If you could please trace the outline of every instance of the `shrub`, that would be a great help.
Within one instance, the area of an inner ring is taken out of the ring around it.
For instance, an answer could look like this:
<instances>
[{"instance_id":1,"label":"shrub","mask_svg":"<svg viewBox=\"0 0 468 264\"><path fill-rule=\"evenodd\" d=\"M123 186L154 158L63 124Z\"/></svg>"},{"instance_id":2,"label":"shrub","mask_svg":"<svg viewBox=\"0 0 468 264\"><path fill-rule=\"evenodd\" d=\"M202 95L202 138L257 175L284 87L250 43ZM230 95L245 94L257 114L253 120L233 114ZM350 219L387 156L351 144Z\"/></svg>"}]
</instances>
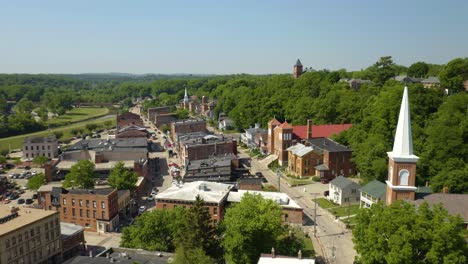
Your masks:
<instances>
[{"instance_id":1,"label":"shrub","mask_svg":"<svg viewBox=\"0 0 468 264\"><path fill-rule=\"evenodd\" d=\"M313 176L312 179L313 181L318 182L320 181L320 176Z\"/></svg>"}]
</instances>

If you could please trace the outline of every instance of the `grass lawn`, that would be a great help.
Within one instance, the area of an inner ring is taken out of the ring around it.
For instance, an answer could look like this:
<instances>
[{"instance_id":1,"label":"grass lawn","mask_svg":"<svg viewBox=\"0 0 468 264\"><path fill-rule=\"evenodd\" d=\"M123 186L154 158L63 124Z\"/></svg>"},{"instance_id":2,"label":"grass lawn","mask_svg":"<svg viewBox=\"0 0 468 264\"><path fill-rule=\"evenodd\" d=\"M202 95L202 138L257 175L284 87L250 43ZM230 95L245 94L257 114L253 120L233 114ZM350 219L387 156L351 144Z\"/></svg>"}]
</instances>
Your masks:
<instances>
[{"instance_id":1,"label":"grass lawn","mask_svg":"<svg viewBox=\"0 0 468 264\"><path fill-rule=\"evenodd\" d=\"M309 258L315 256L315 252L313 246L311 238L305 236L302 232L298 232L297 235L303 240L304 244L304 248L301 250L302 252L303 257Z\"/></svg>"},{"instance_id":2,"label":"grass lawn","mask_svg":"<svg viewBox=\"0 0 468 264\"><path fill-rule=\"evenodd\" d=\"M324 198L319 198L315 199L315 200L320 207L324 209L339 206L330 201Z\"/></svg>"},{"instance_id":3,"label":"grass lawn","mask_svg":"<svg viewBox=\"0 0 468 264\"><path fill-rule=\"evenodd\" d=\"M67 112L63 115L49 120L45 123L53 127L62 126L78 122L105 115L109 113L109 109L104 107L101 108L97 107L83 107L79 108L74 108Z\"/></svg>"},{"instance_id":4,"label":"grass lawn","mask_svg":"<svg viewBox=\"0 0 468 264\"><path fill-rule=\"evenodd\" d=\"M329 211L334 215L340 217L347 216L348 214L348 206L346 205L340 207L329 209ZM359 209L359 204L354 204L349 206L349 213L351 215L357 214L360 208Z\"/></svg>"},{"instance_id":5,"label":"grass lawn","mask_svg":"<svg viewBox=\"0 0 468 264\"><path fill-rule=\"evenodd\" d=\"M309 184L313 182L311 177L301 179L297 178L290 177L284 176L283 179L284 179L292 186L304 185Z\"/></svg>"},{"instance_id":6,"label":"grass lawn","mask_svg":"<svg viewBox=\"0 0 468 264\"><path fill-rule=\"evenodd\" d=\"M357 220L355 219L358 219L354 216L355 217L350 217L349 220L349 224L351 225L355 225ZM343 221L342 222L346 224L348 223L348 219L346 218L341 220Z\"/></svg>"},{"instance_id":7,"label":"grass lawn","mask_svg":"<svg viewBox=\"0 0 468 264\"><path fill-rule=\"evenodd\" d=\"M70 125L55 128L48 130L42 131L10 137L0 139L0 151L7 150L11 147L11 149L21 149L25 137L36 136L46 136L51 133L58 131L63 132L62 140L70 139L73 135L71 134L71 130L76 129L81 129L86 130L85 128L86 124L94 123L99 125L103 127L105 122L110 120L112 122L111 127L115 125L115 117L112 116L107 118L96 121L86 121L77 123Z\"/></svg>"}]
</instances>

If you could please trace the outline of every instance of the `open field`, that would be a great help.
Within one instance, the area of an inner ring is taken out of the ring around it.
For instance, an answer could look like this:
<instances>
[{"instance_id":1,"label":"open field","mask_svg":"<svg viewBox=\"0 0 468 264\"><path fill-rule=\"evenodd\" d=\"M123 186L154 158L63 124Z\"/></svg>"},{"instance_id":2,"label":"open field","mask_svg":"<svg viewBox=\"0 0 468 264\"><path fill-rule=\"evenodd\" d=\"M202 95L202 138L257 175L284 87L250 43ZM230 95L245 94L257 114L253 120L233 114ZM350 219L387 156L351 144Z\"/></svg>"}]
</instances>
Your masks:
<instances>
[{"instance_id":1,"label":"open field","mask_svg":"<svg viewBox=\"0 0 468 264\"><path fill-rule=\"evenodd\" d=\"M101 107L81 107L79 108L74 108L69 111L63 115L49 120L45 123L53 127L57 127L71 124L87 120L101 116L103 116L109 113L109 109L104 107L100 108Z\"/></svg>"},{"instance_id":2,"label":"open field","mask_svg":"<svg viewBox=\"0 0 468 264\"><path fill-rule=\"evenodd\" d=\"M110 127L115 126L115 116L110 116L105 118L93 121L85 121L77 123L70 125L59 127L48 130L42 131L10 137L0 139L0 151L11 149L17 149L21 148L25 137L36 136L45 136L50 133L57 132L62 132L63 134L60 140L65 140L69 139L73 136L71 132L74 129L79 129L86 130L85 126L92 123L104 127L107 121L111 121Z\"/></svg>"}]
</instances>

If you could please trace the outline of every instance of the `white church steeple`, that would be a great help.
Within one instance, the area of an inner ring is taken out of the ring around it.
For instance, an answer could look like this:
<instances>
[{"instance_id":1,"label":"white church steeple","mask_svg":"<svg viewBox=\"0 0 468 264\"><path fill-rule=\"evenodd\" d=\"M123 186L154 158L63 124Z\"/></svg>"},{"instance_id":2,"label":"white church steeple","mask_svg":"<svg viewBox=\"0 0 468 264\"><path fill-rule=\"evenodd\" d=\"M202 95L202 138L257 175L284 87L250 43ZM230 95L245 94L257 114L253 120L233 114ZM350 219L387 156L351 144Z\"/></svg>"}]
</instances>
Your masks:
<instances>
[{"instance_id":1,"label":"white church steeple","mask_svg":"<svg viewBox=\"0 0 468 264\"><path fill-rule=\"evenodd\" d=\"M405 86L399 114L398 122L394 141L393 150L387 153L389 157L396 161L416 162L420 158L413 154L412 134L409 103L408 94L408 88Z\"/></svg>"},{"instance_id":2,"label":"white church steeple","mask_svg":"<svg viewBox=\"0 0 468 264\"><path fill-rule=\"evenodd\" d=\"M188 95L187 89L185 86L185 90L184 101L186 103L188 103L189 100Z\"/></svg>"}]
</instances>

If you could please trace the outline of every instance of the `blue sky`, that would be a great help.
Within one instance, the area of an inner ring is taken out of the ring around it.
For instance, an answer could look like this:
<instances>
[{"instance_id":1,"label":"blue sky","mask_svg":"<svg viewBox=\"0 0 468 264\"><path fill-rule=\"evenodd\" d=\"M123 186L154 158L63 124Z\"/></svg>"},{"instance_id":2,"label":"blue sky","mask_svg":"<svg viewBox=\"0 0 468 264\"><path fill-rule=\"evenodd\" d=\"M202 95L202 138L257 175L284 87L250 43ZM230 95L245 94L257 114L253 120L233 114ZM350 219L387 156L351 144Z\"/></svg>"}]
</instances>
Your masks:
<instances>
[{"instance_id":1,"label":"blue sky","mask_svg":"<svg viewBox=\"0 0 468 264\"><path fill-rule=\"evenodd\" d=\"M298 56L304 65L316 68L359 70L372 64L382 56L391 55L397 63L408 66L414 62L445 63L456 57L468 57L468 1L398 1L371 0L367 1L336 0L324 1L268 0L194 1L107 1L101 0L87 1L20 1L0 0L0 73L73 73L96 72L163 73L212 73L216 74L247 73L257 74L290 72Z\"/></svg>"}]
</instances>

